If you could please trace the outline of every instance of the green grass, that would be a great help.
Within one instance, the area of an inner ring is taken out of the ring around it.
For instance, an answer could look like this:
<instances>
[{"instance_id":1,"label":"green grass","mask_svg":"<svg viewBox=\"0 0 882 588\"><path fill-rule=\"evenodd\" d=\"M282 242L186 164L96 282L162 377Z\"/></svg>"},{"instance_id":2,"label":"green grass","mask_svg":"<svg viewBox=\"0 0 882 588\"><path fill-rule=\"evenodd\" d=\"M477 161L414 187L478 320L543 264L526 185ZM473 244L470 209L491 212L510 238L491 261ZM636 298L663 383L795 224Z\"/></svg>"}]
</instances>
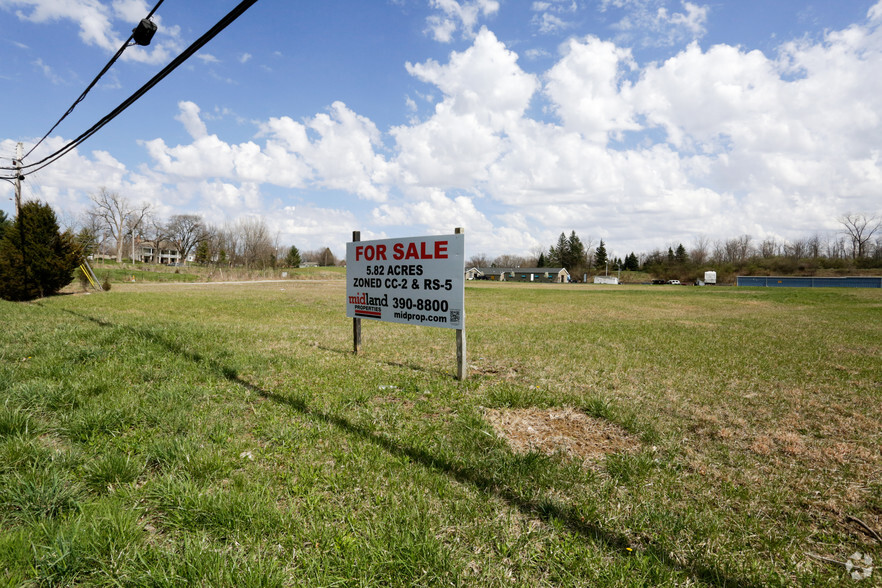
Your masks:
<instances>
[{"instance_id":1,"label":"green grass","mask_svg":"<svg viewBox=\"0 0 882 588\"><path fill-rule=\"evenodd\" d=\"M882 547L854 519L882 531L882 292L873 290L815 290L470 284L466 291L470 379L455 379L453 331L363 321L363 355L352 356L351 321L345 318L343 280L230 285L116 284L108 293L58 297L25 304L0 304L0 585L423 586L628 586L651 585L803 586L851 582L844 569L807 554L844 561L857 550L882 563ZM594 460L557 452L516 452L488 421L487 409L544 412L565 407L618 428L633 446Z\"/></svg>"}]
</instances>

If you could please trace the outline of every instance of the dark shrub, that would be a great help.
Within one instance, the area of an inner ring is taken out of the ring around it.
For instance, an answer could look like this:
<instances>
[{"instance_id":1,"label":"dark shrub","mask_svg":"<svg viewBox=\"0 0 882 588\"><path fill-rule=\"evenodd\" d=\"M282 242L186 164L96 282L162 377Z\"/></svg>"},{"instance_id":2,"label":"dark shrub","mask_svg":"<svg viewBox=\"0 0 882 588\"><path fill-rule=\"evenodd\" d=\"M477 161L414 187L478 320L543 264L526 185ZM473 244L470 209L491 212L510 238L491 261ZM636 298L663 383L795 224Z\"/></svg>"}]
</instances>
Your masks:
<instances>
[{"instance_id":1,"label":"dark shrub","mask_svg":"<svg viewBox=\"0 0 882 588\"><path fill-rule=\"evenodd\" d=\"M71 232L60 233L56 217L50 206L37 202L27 202L22 205L20 213L11 226L6 229L0 244L0 297L13 301L24 301L54 294L73 281L75 268L81 263L82 251Z\"/></svg>"}]
</instances>

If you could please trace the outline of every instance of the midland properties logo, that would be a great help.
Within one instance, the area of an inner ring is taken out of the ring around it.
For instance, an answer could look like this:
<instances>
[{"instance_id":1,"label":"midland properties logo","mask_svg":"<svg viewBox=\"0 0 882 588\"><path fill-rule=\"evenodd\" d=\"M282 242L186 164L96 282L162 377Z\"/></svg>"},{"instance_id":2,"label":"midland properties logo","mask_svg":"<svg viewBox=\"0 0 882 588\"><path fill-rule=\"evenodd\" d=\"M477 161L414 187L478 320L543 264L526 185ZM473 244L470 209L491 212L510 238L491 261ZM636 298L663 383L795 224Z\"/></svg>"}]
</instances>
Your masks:
<instances>
[{"instance_id":1,"label":"midland properties logo","mask_svg":"<svg viewBox=\"0 0 882 588\"><path fill-rule=\"evenodd\" d=\"M382 318L382 308L388 307L388 294L385 294L381 297L375 297L369 296L367 292L348 296L348 303L354 305L354 314L358 317L363 317L379 319Z\"/></svg>"}]
</instances>

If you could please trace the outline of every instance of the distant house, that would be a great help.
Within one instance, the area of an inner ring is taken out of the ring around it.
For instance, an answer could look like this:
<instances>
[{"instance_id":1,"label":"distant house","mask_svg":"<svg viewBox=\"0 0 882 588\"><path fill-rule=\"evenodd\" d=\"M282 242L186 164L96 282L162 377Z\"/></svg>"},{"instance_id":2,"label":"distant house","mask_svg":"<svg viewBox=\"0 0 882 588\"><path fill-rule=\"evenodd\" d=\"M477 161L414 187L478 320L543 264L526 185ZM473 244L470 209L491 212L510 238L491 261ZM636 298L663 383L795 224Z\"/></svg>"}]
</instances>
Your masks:
<instances>
[{"instance_id":1,"label":"distant house","mask_svg":"<svg viewBox=\"0 0 882 588\"><path fill-rule=\"evenodd\" d=\"M182 263L184 260L178 249L172 244L167 242L161 241L158 248L151 244L143 243L136 248L136 256L138 260L147 263L170 264L172 265ZM195 261L195 254L192 253L187 256L186 261L191 262Z\"/></svg>"},{"instance_id":2,"label":"distant house","mask_svg":"<svg viewBox=\"0 0 882 588\"><path fill-rule=\"evenodd\" d=\"M474 267L465 272L466 279L472 279L498 281L533 282L548 283L567 283L571 276L565 268L502 268L498 267L480 268Z\"/></svg>"}]
</instances>

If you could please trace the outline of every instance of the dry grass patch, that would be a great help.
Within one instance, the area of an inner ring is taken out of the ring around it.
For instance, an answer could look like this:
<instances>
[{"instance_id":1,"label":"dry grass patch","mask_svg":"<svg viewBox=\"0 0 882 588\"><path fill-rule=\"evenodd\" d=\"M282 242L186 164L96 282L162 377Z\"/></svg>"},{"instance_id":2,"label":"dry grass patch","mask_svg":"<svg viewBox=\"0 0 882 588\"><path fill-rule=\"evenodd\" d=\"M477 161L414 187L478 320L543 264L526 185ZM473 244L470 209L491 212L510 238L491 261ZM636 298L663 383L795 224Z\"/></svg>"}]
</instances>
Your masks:
<instances>
[{"instance_id":1,"label":"dry grass patch","mask_svg":"<svg viewBox=\"0 0 882 588\"><path fill-rule=\"evenodd\" d=\"M561 408L543 409L528 408L524 409L486 409L483 416L492 426L498 437L505 439L516 453L540 452L549 455L559 453L588 462L597 461L608 454L633 451L639 448L639 440L620 427L602 419L594 418L571 408Z\"/></svg>"}]
</instances>

